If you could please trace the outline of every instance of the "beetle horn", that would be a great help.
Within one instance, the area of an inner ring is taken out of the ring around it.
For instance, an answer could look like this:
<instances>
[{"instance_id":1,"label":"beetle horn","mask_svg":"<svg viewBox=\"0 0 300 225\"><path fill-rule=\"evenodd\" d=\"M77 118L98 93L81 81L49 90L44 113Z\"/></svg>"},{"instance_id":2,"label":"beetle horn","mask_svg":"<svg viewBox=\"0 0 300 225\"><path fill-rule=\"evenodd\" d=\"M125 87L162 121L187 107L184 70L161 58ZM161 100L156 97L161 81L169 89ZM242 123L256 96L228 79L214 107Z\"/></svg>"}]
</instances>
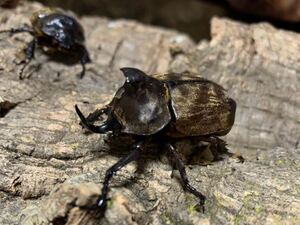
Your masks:
<instances>
[{"instance_id":1,"label":"beetle horn","mask_svg":"<svg viewBox=\"0 0 300 225\"><path fill-rule=\"evenodd\" d=\"M126 67L120 69L123 73L126 78L126 82L132 83L133 82L143 81L148 79L148 75L147 75L142 71L138 69L134 68Z\"/></svg>"},{"instance_id":2,"label":"beetle horn","mask_svg":"<svg viewBox=\"0 0 300 225\"><path fill-rule=\"evenodd\" d=\"M81 121L83 126L87 129L95 133L105 133L111 130L110 127L112 121L107 121L102 124L98 126L96 126L93 124L89 123L85 117L79 109L77 105L75 105L75 109Z\"/></svg>"}]
</instances>

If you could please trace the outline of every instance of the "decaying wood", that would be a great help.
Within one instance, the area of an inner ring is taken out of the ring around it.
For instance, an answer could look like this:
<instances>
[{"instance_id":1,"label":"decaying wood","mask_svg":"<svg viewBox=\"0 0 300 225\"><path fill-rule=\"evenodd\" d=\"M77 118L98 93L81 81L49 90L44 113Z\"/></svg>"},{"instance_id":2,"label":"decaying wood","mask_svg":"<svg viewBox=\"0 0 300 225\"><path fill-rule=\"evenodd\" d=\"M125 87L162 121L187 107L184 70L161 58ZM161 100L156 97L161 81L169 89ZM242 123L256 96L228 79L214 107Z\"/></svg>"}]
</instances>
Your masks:
<instances>
[{"instance_id":1,"label":"decaying wood","mask_svg":"<svg viewBox=\"0 0 300 225\"><path fill-rule=\"evenodd\" d=\"M31 37L22 34L11 38L0 38L0 110L6 109L0 121L0 224L41 224L45 225L56 224L80 225L95 224L300 224L300 150L299 146L300 132L300 74L300 36L294 33L277 30L267 24L246 25L224 19L213 19L212 24L212 40L195 45L187 36L172 31L146 26L130 21L110 21L103 18L85 17L79 20L86 29L87 45L94 63L88 65L86 76L82 81L75 75L80 73L80 65L68 65L57 62L38 51L31 67L25 71L32 74L31 78L20 81L17 76L20 66L16 65L20 51ZM134 163L130 164L113 179L110 195L112 199L104 216L84 208L91 205L100 189L105 170L127 152L109 150L101 135L86 135L81 129L74 111L74 103L79 104L86 114L108 102L119 85L124 81L118 69L124 66L138 67L148 72L192 71L223 85L237 102L238 107L235 126L228 136L228 148L234 152L241 152L246 159L242 164L230 157L206 166L190 165L187 172L193 185L207 196L206 210L204 214L198 213L193 207L196 202L195 197L183 191L177 178L171 178L172 169L163 156L159 159L142 157L138 164L144 167L140 168ZM19 26L29 22L30 12L39 9L41 5L27 3L13 11L0 9L0 29ZM8 103L15 107L7 107Z\"/></svg>"}]
</instances>

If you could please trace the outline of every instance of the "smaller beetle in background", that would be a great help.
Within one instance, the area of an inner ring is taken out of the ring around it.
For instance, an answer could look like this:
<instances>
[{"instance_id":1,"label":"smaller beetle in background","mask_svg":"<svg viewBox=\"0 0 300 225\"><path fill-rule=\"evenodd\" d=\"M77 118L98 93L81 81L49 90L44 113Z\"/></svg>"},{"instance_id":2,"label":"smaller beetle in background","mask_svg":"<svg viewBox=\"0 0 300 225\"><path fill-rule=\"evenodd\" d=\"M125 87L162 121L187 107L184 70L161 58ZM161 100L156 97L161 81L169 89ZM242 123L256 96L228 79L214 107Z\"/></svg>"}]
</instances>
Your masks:
<instances>
[{"instance_id":1,"label":"smaller beetle in background","mask_svg":"<svg viewBox=\"0 0 300 225\"><path fill-rule=\"evenodd\" d=\"M36 45L43 47L43 50L50 52L55 52L57 51L68 55L72 55L79 58L80 62L82 66L82 70L80 74L80 78L83 78L85 71L85 64L91 62L88 52L84 44L84 32L82 26L72 17L65 15L58 11L49 8L45 8L32 14L31 19L31 28L29 25L19 28L13 28L8 30L4 30L0 31L0 33L9 33L11 36L18 33L28 33L33 36L33 40L28 44L26 49L24 49L26 56L26 60L24 61L24 65L21 70L19 78L23 80L23 72L25 68L31 61L34 57L34 54Z\"/></svg>"},{"instance_id":2,"label":"smaller beetle in background","mask_svg":"<svg viewBox=\"0 0 300 225\"><path fill-rule=\"evenodd\" d=\"M174 162L180 174L184 188L198 198L200 208L204 211L205 196L190 185L182 158L175 147L176 142L181 140L188 139L195 143L203 141L208 142L217 149L225 145L224 141L217 137L225 135L231 130L234 123L236 104L234 100L228 97L224 89L220 86L208 80L186 74L178 74L174 73L166 74L161 76L157 75L149 76L142 71L134 68L121 68L126 80L123 86L119 88L110 104L92 113L86 118L75 104L76 111L81 120L80 124L87 129L95 133L99 133L103 134L110 133L111 137L115 137L119 138L123 135L131 137L132 141L131 151L128 155L121 159L106 171L101 194L97 203L99 207L105 209L106 205L109 184L110 180L116 172L129 163L135 160L143 153L149 150L149 146L156 145L159 153L167 152L170 160ZM99 119L102 114L107 114L107 120L97 127L94 123Z\"/></svg>"}]
</instances>

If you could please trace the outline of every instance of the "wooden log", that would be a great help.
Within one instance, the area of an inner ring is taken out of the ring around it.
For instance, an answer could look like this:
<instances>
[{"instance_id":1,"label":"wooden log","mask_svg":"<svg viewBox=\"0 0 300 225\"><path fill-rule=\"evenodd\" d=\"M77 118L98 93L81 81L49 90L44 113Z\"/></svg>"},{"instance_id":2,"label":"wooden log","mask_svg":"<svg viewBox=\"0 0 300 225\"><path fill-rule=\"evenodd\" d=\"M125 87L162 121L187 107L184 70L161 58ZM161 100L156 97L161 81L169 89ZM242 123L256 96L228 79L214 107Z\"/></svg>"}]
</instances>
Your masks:
<instances>
[{"instance_id":1,"label":"wooden log","mask_svg":"<svg viewBox=\"0 0 300 225\"><path fill-rule=\"evenodd\" d=\"M38 51L32 65L26 72L32 72L30 79L19 80L16 56L29 40L31 36L20 35L10 38L0 38L0 110L6 109L0 121L0 224L41 224L45 225L56 224L121 224L300 224L300 208L299 173L300 167L299 130L299 89L299 34L278 30L267 24L247 25L223 19L213 19L212 24L212 40L197 45L186 36L176 32L124 20L111 21L105 18L84 17L79 20L85 28L87 47L94 62L88 65L85 78L81 80L75 75L80 73L80 65L66 65ZM246 160L243 164L229 157L205 166L190 164L187 170L191 183L207 196L206 209L204 214L197 212L194 207L197 201L193 195L184 192L178 180L178 174L171 178L172 168L165 160L147 156L142 157L137 164L133 163L127 166L113 179L110 193L111 201L104 216L83 208L90 206L99 192L106 169L127 152L121 148L111 151L104 141L105 135L87 135L82 130L74 110L74 104L79 104L85 114L107 103L124 80L118 69L124 66L137 67L149 73L172 71L192 71L215 81L227 88L238 104L236 124L228 137L229 149L236 152L241 151ZM30 13L41 8L41 4L25 3L16 10L0 10L0 29L16 27L29 22ZM15 107L7 107L8 102Z\"/></svg>"}]
</instances>

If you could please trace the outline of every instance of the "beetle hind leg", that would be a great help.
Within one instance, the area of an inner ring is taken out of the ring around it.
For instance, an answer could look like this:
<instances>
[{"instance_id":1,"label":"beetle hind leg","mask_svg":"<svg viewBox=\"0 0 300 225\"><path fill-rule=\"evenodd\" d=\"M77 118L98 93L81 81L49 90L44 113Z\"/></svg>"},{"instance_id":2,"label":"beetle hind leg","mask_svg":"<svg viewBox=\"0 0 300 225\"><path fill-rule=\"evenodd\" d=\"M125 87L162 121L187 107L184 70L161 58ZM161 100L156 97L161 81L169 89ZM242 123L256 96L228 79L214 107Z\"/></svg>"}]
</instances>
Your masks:
<instances>
[{"instance_id":1,"label":"beetle hind leg","mask_svg":"<svg viewBox=\"0 0 300 225\"><path fill-rule=\"evenodd\" d=\"M197 140L201 142L203 141L209 143L209 148L213 156L213 161L217 161L223 158L222 156L224 155L228 155L228 150L226 147L226 143L225 141L221 139L216 136L207 136L203 137L198 137Z\"/></svg>"},{"instance_id":2,"label":"beetle hind leg","mask_svg":"<svg viewBox=\"0 0 300 225\"><path fill-rule=\"evenodd\" d=\"M206 197L190 184L190 183L187 176L184 163L179 154L173 146L174 145L168 144L167 145L168 153L170 154L171 160L175 161L177 168L179 171L183 186L185 190L186 190L197 197L199 200L199 210L203 212L204 212L204 206Z\"/></svg>"}]
</instances>

